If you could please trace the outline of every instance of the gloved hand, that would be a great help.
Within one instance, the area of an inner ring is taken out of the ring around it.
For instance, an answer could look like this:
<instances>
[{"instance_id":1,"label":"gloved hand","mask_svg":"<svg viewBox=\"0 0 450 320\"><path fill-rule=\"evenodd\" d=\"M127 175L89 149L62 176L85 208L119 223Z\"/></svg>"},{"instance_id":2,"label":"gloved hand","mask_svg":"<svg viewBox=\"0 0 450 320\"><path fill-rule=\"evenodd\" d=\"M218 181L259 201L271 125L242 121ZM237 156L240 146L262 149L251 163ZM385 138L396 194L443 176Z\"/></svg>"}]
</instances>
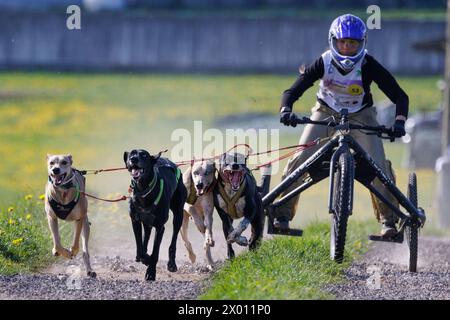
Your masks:
<instances>
[{"instance_id":1,"label":"gloved hand","mask_svg":"<svg viewBox=\"0 0 450 320\"><path fill-rule=\"evenodd\" d=\"M397 138L399 138L405 135L406 134L405 127L405 121L403 120L397 119L392 127L393 135Z\"/></svg>"},{"instance_id":2,"label":"gloved hand","mask_svg":"<svg viewBox=\"0 0 450 320\"><path fill-rule=\"evenodd\" d=\"M282 123L286 126L287 126L291 125L290 118L291 120L292 110L292 109L288 107L282 107L280 111L280 123Z\"/></svg>"}]
</instances>

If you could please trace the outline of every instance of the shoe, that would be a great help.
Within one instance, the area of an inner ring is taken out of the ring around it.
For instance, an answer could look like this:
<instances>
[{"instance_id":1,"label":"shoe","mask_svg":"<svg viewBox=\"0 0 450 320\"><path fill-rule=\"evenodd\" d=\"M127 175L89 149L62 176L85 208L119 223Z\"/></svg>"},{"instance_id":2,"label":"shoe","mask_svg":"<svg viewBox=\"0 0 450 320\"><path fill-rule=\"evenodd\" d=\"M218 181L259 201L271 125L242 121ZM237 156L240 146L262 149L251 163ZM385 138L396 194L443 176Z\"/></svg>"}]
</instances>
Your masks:
<instances>
[{"instance_id":1,"label":"shoe","mask_svg":"<svg viewBox=\"0 0 450 320\"><path fill-rule=\"evenodd\" d=\"M397 235L398 232L396 228L395 223L391 222L386 222L382 224L381 236L384 238L391 238Z\"/></svg>"},{"instance_id":2,"label":"shoe","mask_svg":"<svg viewBox=\"0 0 450 320\"><path fill-rule=\"evenodd\" d=\"M274 227L281 230L288 230L289 228L289 219L286 217L280 216L282 217L275 218L274 223Z\"/></svg>"}]
</instances>

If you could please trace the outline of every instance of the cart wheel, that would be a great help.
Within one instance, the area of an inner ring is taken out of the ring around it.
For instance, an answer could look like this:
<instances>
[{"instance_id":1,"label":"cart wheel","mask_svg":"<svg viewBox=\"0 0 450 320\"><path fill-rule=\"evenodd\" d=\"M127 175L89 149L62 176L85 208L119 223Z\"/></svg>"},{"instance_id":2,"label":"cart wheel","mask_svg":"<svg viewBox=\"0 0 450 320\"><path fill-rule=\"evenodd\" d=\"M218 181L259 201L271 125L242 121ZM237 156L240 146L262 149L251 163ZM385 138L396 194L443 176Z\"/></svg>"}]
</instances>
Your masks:
<instances>
[{"instance_id":1,"label":"cart wheel","mask_svg":"<svg viewBox=\"0 0 450 320\"><path fill-rule=\"evenodd\" d=\"M419 225L416 220L417 219L413 219L408 221L405 229L406 238L409 249L409 272L417 272L418 246L418 231ZM407 194L408 198L417 209L418 204L417 187L417 178L415 173L409 173L408 186Z\"/></svg>"},{"instance_id":2,"label":"cart wheel","mask_svg":"<svg viewBox=\"0 0 450 320\"><path fill-rule=\"evenodd\" d=\"M335 181L333 210L331 226L330 249L330 257L338 263L342 263L344 255L344 251L345 245L347 224L348 218L351 212L351 205L353 190L353 159L351 154L347 153L344 153L340 155L337 169L334 177Z\"/></svg>"}]
</instances>

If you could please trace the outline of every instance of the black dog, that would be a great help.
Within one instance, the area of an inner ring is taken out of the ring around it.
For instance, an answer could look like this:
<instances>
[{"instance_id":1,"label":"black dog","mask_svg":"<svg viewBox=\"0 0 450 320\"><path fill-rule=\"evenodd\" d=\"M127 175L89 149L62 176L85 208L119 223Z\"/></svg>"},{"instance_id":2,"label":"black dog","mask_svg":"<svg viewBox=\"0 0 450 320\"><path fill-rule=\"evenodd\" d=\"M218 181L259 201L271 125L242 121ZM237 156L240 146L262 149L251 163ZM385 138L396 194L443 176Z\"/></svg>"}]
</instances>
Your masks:
<instances>
[{"instance_id":1,"label":"black dog","mask_svg":"<svg viewBox=\"0 0 450 320\"><path fill-rule=\"evenodd\" d=\"M156 156L152 156L146 150L133 150L129 153L125 151L123 157L127 168L130 173L132 178L131 182L132 196L129 203L129 211L136 242L137 255L135 260L148 266L145 277L146 280L155 280L156 276L156 266L159 255L159 249L169 215L169 209L173 212L174 216L173 221L173 233L169 251L168 270L172 272L178 271L175 260L177 237L182 224L183 214L183 208L187 195L187 191L183 183L180 171L175 164L165 158L160 157L161 153ZM146 254L152 226L156 231L152 253L151 255ZM144 238L142 238L142 226L144 230Z\"/></svg>"},{"instance_id":2,"label":"black dog","mask_svg":"<svg viewBox=\"0 0 450 320\"><path fill-rule=\"evenodd\" d=\"M214 205L222 221L224 234L228 244L228 259L233 258L235 254L231 244L235 242L243 246L249 245L247 239L240 234L244 231L250 223L252 227L252 234L249 246L251 250L256 249L259 244L262 237L263 231L264 216L261 197L255 179L246 165L246 159L242 154L236 153L225 153L220 159L218 181L214 189ZM232 220L244 217L236 229L233 230Z\"/></svg>"}]
</instances>

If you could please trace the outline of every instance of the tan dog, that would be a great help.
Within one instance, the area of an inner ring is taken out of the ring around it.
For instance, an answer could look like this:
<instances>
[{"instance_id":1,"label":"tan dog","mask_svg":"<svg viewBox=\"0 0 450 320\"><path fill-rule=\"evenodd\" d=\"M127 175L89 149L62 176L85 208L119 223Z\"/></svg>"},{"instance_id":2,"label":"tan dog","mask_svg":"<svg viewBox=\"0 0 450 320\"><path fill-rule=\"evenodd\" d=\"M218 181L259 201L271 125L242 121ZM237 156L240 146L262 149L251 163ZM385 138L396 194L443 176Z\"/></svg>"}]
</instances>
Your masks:
<instances>
[{"instance_id":1,"label":"tan dog","mask_svg":"<svg viewBox=\"0 0 450 320\"><path fill-rule=\"evenodd\" d=\"M214 242L212 232L213 215L214 207L212 190L216 181L215 174L215 163L211 161L195 162L183 175L183 181L188 191L188 197L184 206L184 213L182 227L180 231L183 240L188 251L191 262L194 263L196 259L192 246L188 238L188 231L189 217L192 217L198 230L204 235L204 242L203 247L206 252L206 257L208 262L207 267L209 270L213 270L213 261L210 248L214 246Z\"/></svg>"},{"instance_id":2,"label":"tan dog","mask_svg":"<svg viewBox=\"0 0 450 320\"><path fill-rule=\"evenodd\" d=\"M52 234L54 246L52 250L53 255L60 256L70 259L76 256L79 250L79 245L80 233L82 236L82 243L83 259L88 276L95 277L96 273L92 271L88 249L88 241L90 232L90 228L87 213L88 202L84 194L85 188L85 179L78 170L72 167L72 155L53 155L47 154L47 165L49 180L46 186L45 209L47 216L49 227ZM67 221L75 221L73 242L70 250L63 247L61 243L58 226L58 218Z\"/></svg>"}]
</instances>

